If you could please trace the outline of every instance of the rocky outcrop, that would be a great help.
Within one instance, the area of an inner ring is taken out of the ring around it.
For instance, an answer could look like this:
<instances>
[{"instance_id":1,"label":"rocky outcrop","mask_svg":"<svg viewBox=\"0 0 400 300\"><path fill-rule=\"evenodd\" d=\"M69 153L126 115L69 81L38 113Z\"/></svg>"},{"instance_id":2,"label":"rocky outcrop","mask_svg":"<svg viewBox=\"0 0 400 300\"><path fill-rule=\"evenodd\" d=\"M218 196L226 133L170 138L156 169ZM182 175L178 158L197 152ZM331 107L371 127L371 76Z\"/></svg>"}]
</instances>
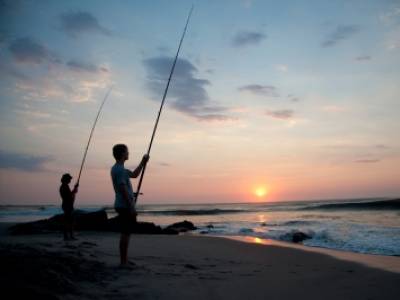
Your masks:
<instances>
[{"instance_id":1,"label":"rocky outcrop","mask_svg":"<svg viewBox=\"0 0 400 300\"><path fill-rule=\"evenodd\" d=\"M25 223L18 224L10 228L11 234L30 234L43 233L57 231L62 231L64 224L64 218L63 214L59 214L47 219ZM105 230L107 223L107 215L105 210L101 210L94 212L87 212L79 210L74 211L75 227L76 230Z\"/></svg>"},{"instance_id":2,"label":"rocky outcrop","mask_svg":"<svg viewBox=\"0 0 400 300\"><path fill-rule=\"evenodd\" d=\"M185 220L182 222L175 223L173 224L168 226L164 229L164 233L169 234L177 234L181 232L185 232L198 229L196 228L192 222Z\"/></svg>"},{"instance_id":3,"label":"rocky outcrop","mask_svg":"<svg viewBox=\"0 0 400 300\"><path fill-rule=\"evenodd\" d=\"M311 236L300 231L293 233L292 238L292 242L297 243L302 242L304 240L312 238Z\"/></svg>"},{"instance_id":4,"label":"rocky outcrop","mask_svg":"<svg viewBox=\"0 0 400 300\"><path fill-rule=\"evenodd\" d=\"M145 234L159 234L163 233L161 227L150 222L138 222L136 223L132 223L130 228L130 232L134 233ZM109 231L118 232L120 231L119 218L118 216L115 217L108 220L107 221L107 225L105 230Z\"/></svg>"},{"instance_id":5,"label":"rocky outcrop","mask_svg":"<svg viewBox=\"0 0 400 300\"><path fill-rule=\"evenodd\" d=\"M101 210L94 212L87 212L79 210L74 211L75 230L104 231L120 232L119 217L117 216L108 220L106 210ZM57 231L62 231L64 226L64 218L63 214L59 214L48 219L14 225L9 229L11 233L15 235L26 234L30 234L47 233ZM177 234L181 232L185 232L190 230L194 230L197 228L190 222L185 220L185 221L170 225L163 229L159 226L150 222L142 222L132 223L130 230L130 232L140 234Z\"/></svg>"}]
</instances>

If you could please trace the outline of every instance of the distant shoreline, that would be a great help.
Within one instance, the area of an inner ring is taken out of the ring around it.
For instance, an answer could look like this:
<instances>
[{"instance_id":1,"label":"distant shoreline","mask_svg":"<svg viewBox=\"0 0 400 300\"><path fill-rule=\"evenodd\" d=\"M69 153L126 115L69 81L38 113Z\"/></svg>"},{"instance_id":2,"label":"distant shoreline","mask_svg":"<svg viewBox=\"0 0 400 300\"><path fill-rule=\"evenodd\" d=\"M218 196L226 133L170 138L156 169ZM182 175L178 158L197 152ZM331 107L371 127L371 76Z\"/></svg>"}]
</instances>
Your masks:
<instances>
[{"instance_id":1,"label":"distant shoreline","mask_svg":"<svg viewBox=\"0 0 400 300\"><path fill-rule=\"evenodd\" d=\"M400 194L399 196L387 197L389 196L375 197L366 197L344 198L331 198L323 199L293 200L271 201L253 201L249 202L245 201L241 202L197 202L193 203L181 202L166 202L168 203L160 202L156 202L138 203L138 205L160 206L178 206L182 205L185 206L208 205L228 205L253 204L257 205L270 204L293 204L297 203L320 202L342 202L369 201L374 200L378 201L395 200L400 199ZM26 204L2 203L1 202L0 207L29 207L52 206L60 206L62 203L36 204L32 203ZM87 203L79 204L83 207L97 206L111 208L113 207L113 201L109 200L111 201L107 203Z\"/></svg>"}]
</instances>

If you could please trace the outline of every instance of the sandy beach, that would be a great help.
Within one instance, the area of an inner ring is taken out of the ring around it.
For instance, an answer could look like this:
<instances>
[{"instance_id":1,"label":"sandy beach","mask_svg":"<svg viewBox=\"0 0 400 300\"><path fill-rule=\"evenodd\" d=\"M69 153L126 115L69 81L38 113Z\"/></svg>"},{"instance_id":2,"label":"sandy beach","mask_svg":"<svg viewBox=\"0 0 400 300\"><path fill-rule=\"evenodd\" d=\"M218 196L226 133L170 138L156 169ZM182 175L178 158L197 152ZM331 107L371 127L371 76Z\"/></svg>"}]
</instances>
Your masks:
<instances>
[{"instance_id":1,"label":"sandy beach","mask_svg":"<svg viewBox=\"0 0 400 300\"><path fill-rule=\"evenodd\" d=\"M177 236L157 235L131 235L130 260L137 264L127 269L119 269L118 264L118 252L117 247L119 235L115 233L79 232L77 241L65 243L59 234L48 234L24 236L9 236L5 228L8 224L2 224L0 248L1 256L1 281L3 293L30 298L37 297L45 299L227 299L397 299L400 294L400 257L392 257L344 253L341 259L314 249L310 251L301 246L291 247L273 242L264 244L249 243L216 237L181 235Z\"/></svg>"}]
</instances>

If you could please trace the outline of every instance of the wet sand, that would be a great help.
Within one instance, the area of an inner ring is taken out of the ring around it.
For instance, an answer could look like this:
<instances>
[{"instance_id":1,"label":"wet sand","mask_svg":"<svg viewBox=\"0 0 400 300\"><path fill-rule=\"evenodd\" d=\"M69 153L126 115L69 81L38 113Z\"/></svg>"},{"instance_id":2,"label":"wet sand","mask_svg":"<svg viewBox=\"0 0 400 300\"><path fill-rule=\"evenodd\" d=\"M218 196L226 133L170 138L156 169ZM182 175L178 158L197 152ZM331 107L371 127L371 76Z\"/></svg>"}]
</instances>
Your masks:
<instances>
[{"instance_id":1,"label":"wet sand","mask_svg":"<svg viewBox=\"0 0 400 300\"><path fill-rule=\"evenodd\" d=\"M398 299L400 292L400 257L360 255L346 252L346 257L335 257L327 253L308 251L307 247L290 247L285 244L267 243L248 243L229 239L201 236L131 235L130 260L136 264L127 269L118 268L119 257L118 246L119 234L113 233L79 232L77 241L64 242L60 234L50 234L23 236L7 236L4 223L0 228L1 280L3 295L11 293L15 296L46 299L210 299L391 299ZM368 262L370 256L379 262Z\"/></svg>"}]
</instances>

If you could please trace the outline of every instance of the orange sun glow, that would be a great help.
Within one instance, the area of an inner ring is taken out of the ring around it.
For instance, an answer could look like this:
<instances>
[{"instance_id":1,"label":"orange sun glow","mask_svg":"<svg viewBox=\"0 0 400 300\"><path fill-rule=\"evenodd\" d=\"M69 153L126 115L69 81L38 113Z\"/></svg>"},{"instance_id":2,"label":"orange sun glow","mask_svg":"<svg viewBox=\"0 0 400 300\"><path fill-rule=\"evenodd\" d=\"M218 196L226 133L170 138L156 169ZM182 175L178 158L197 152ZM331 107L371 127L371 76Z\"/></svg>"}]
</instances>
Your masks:
<instances>
[{"instance_id":1,"label":"orange sun glow","mask_svg":"<svg viewBox=\"0 0 400 300\"><path fill-rule=\"evenodd\" d=\"M268 194L268 190L266 186L259 186L254 189L254 193L257 197L261 198L266 196Z\"/></svg>"}]
</instances>

